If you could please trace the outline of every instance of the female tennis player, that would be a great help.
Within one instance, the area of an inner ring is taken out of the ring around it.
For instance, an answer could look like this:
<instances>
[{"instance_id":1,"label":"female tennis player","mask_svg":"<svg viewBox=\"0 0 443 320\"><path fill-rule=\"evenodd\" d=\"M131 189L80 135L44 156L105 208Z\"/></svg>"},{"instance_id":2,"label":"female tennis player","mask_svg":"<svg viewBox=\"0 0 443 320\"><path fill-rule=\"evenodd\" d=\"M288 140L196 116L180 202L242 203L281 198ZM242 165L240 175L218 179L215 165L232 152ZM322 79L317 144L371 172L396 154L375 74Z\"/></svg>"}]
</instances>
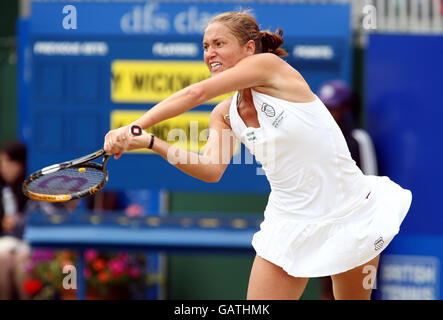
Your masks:
<instances>
[{"instance_id":1,"label":"female tennis player","mask_svg":"<svg viewBox=\"0 0 443 320\"><path fill-rule=\"evenodd\" d=\"M252 244L257 254L251 270L247 295L247 299L299 299L310 277L332 276L335 299L369 299L380 253L398 232L412 200L410 191L402 188L387 177L365 176L352 160L344 138L338 126L323 103L312 91L299 72L280 58L287 53L280 47L283 42L281 29L276 32L260 31L254 18L246 13L230 12L219 15L212 19L205 30L203 41L204 60L211 73L210 78L182 89L156 105L131 125L107 132L104 144L105 151L114 154L117 160L124 151L149 147L185 173L208 182L217 182L223 174L233 154L234 137L240 139L260 161L271 186L271 191L260 229L253 237ZM137 137L130 135L130 127L135 124L145 129L163 120L176 116L213 98L234 91L234 95L215 106L210 117L210 132L203 154L198 154L181 150L147 133Z\"/></svg>"}]
</instances>

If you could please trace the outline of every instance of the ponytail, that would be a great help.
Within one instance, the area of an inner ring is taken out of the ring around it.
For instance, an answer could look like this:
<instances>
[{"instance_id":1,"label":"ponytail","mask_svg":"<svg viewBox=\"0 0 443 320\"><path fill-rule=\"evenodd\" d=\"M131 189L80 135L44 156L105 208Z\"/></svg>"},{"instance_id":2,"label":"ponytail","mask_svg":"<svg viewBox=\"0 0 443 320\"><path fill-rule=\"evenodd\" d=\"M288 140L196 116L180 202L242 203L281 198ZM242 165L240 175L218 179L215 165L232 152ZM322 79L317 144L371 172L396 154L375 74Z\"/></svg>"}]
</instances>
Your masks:
<instances>
[{"instance_id":1,"label":"ponytail","mask_svg":"<svg viewBox=\"0 0 443 320\"><path fill-rule=\"evenodd\" d=\"M276 56L283 57L288 55L288 54L285 49L281 48L280 48L284 41L282 35L283 37L283 30L279 28L278 28L275 33L268 31L269 30L264 31L260 31L260 42L261 52L264 53L272 53L278 55Z\"/></svg>"}]
</instances>

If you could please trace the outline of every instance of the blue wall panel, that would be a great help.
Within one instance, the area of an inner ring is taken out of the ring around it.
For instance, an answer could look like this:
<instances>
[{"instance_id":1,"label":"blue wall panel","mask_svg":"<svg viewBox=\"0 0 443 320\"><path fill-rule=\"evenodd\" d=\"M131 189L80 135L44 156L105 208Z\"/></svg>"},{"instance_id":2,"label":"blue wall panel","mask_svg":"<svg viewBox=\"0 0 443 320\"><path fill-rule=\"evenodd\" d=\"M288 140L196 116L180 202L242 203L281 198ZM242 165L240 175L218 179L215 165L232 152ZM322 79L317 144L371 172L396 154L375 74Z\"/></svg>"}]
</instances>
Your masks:
<instances>
[{"instance_id":1,"label":"blue wall panel","mask_svg":"<svg viewBox=\"0 0 443 320\"><path fill-rule=\"evenodd\" d=\"M35 73L37 77L34 82L35 94L38 102L43 104L54 103L61 103L66 97L66 85L65 87L66 75L65 66L62 64L57 64L50 61L46 61L38 64L35 68Z\"/></svg>"},{"instance_id":2,"label":"blue wall panel","mask_svg":"<svg viewBox=\"0 0 443 320\"><path fill-rule=\"evenodd\" d=\"M443 170L441 170L441 160L443 156L441 121L443 117L443 104L440 94L442 88L443 60L441 54L443 50L443 36L383 35L372 35L369 39L366 68L367 121L369 130L373 138L380 163L380 171L413 192L413 200L411 209L402 228L406 233L443 234L443 215L441 215L441 181L443 181Z\"/></svg>"},{"instance_id":3,"label":"blue wall panel","mask_svg":"<svg viewBox=\"0 0 443 320\"><path fill-rule=\"evenodd\" d=\"M69 148L76 151L80 154L85 153L85 154L90 153L90 150L95 150L97 146L103 143L103 140L100 136L103 131L103 127L100 115L96 112L94 113L92 112L85 114L81 112L72 116L69 123L69 132L75 132L70 141ZM82 128L82 130L78 130L78 128Z\"/></svg>"},{"instance_id":4,"label":"blue wall panel","mask_svg":"<svg viewBox=\"0 0 443 320\"><path fill-rule=\"evenodd\" d=\"M97 63L85 62L80 61L76 64L73 64L72 77L73 102L80 104L96 104L100 102L101 94L102 93L101 82L104 81L103 76L104 76L101 65Z\"/></svg>"},{"instance_id":5,"label":"blue wall panel","mask_svg":"<svg viewBox=\"0 0 443 320\"><path fill-rule=\"evenodd\" d=\"M65 138L64 138L66 129L65 118L62 112L56 112L54 109L52 112L44 113L39 113L35 115L34 120L33 138L36 143L32 145L36 148L32 150L39 153L60 153L64 151L65 145Z\"/></svg>"},{"instance_id":6,"label":"blue wall panel","mask_svg":"<svg viewBox=\"0 0 443 320\"><path fill-rule=\"evenodd\" d=\"M378 286L374 296L379 299L441 299L443 248L443 217L440 204L443 176L441 168L443 153L441 118L443 120L443 103L441 97L443 66L443 36L421 35L370 35L367 53L366 70L367 123L369 131L373 138L379 161L380 174L389 176L404 187L412 190L413 198L411 207L400 229L400 233L382 255L379 269Z\"/></svg>"}]
</instances>

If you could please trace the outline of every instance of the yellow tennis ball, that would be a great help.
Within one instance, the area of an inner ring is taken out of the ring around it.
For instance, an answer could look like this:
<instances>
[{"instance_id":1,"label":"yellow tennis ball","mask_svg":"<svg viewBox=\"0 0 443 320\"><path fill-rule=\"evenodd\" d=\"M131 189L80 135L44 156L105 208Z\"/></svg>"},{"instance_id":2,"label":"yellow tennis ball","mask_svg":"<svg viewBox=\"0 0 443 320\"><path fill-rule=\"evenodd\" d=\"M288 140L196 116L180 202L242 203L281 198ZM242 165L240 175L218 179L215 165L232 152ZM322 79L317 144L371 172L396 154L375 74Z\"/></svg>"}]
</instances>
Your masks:
<instances>
[{"instance_id":1,"label":"yellow tennis ball","mask_svg":"<svg viewBox=\"0 0 443 320\"><path fill-rule=\"evenodd\" d=\"M81 173L84 173L86 170L86 168L80 168L77 170Z\"/></svg>"}]
</instances>

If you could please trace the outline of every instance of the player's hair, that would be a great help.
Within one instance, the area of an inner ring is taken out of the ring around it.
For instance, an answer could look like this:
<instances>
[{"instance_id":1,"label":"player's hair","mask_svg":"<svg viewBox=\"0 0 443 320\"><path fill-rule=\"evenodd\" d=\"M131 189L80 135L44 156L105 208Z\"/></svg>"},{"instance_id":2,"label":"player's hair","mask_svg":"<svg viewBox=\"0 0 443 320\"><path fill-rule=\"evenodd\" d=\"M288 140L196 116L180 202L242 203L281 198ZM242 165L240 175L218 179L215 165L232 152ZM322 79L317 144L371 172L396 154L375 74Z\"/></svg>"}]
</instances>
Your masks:
<instances>
[{"instance_id":1,"label":"player's hair","mask_svg":"<svg viewBox=\"0 0 443 320\"><path fill-rule=\"evenodd\" d=\"M209 24L216 23L221 23L227 26L242 45L246 44L249 40L254 40L256 48L255 53L273 53L280 57L288 56L287 51L280 47L284 43L282 29L277 29L275 33L268 30L260 31L259 27L254 17L245 11L241 12L228 12L220 14L211 19Z\"/></svg>"}]
</instances>

